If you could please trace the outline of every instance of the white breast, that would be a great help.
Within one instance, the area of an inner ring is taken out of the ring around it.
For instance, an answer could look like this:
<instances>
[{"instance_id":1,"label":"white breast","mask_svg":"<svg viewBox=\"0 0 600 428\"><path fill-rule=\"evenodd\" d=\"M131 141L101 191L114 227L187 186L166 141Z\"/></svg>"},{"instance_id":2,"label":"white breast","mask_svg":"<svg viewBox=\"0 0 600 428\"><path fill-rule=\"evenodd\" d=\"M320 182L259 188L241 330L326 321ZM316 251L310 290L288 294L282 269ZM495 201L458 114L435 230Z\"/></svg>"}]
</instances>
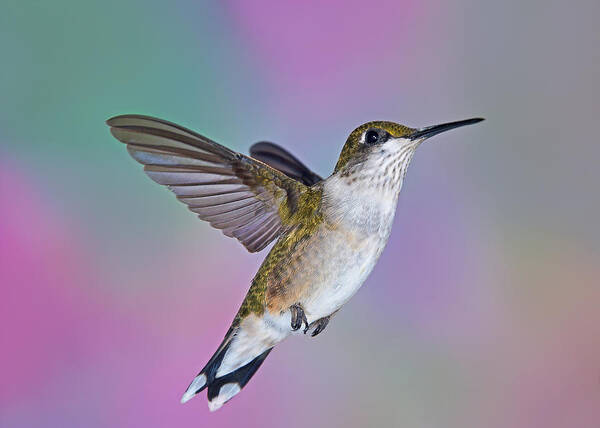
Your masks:
<instances>
[{"instance_id":1,"label":"white breast","mask_svg":"<svg viewBox=\"0 0 600 428\"><path fill-rule=\"evenodd\" d=\"M351 164L345 169L338 171L323 182L323 210L327 232L327 238L320 240L314 251L324 262L322 267L312 278L316 280L311 288L311 292L307 301L301 302L310 322L329 315L336 311L352 297L364 282L374 267L389 238L398 198L406 171L418 144L410 141L391 140L370 153L368 157L360 163Z\"/></svg>"},{"instance_id":2,"label":"white breast","mask_svg":"<svg viewBox=\"0 0 600 428\"><path fill-rule=\"evenodd\" d=\"M335 312L352 297L364 282L375 265L388 240L396 207L397 193L391 192L375 192L371 189L358 188L344 178L330 177L324 185L324 210L327 221L334 226L328 235L322 254L330 254L332 262L328 267L326 274L321 275L322 282L315 287L315 291L307 302L302 302L310 322Z\"/></svg>"}]
</instances>

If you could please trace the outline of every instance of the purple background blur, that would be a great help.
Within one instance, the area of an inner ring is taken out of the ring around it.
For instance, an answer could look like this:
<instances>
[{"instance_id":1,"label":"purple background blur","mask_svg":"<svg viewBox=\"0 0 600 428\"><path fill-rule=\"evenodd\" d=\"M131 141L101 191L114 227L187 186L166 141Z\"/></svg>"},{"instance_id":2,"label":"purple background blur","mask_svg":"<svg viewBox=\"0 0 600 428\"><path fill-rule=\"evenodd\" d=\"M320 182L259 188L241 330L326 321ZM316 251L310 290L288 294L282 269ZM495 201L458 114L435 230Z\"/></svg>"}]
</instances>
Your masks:
<instances>
[{"instance_id":1,"label":"purple background blur","mask_svg":"<svg viewBox=\"0 0 600 428\"><path fill-rule=\"evenodd\" d=\"M0 344L1 348L0 419L1 427L224 426L305 428L314 426L517 427L600 427L600 184L598 129L600 83L599 1L464 1L208 2L177 0L173 2L22 2L4 0L0 17L0 264ZM190 381L216 349L266 252L250 256L240 244L197 220L168 191L151 182L108 131L104 119L122 113L143 113L178 122L242 152L260 138L282 143L323 176L329 174L348 133L364 121L383 119L419 126L482 115L488 121L440 136L420 148L408 174L389 245L363 288L317 339L295 337L278 346L242 393L216 413L209 414L204 395L183 406L178 401Z\"/></svg>"}]
</instances>

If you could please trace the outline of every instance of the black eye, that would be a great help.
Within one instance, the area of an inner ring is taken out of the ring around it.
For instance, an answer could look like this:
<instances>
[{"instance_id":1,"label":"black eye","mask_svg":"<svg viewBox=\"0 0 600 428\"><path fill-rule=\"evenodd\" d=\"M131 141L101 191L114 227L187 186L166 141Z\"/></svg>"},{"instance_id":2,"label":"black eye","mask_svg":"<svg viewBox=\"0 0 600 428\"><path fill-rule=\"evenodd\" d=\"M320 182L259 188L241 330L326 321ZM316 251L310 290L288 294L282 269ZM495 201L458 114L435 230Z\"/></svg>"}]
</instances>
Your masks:
<instances>
[{"instance_id":1,"label":"black eye","mask_svg":"<svg viewBox=\"0 0 600 428\"><path fill-rule=\"evenodd\" d=\"M379 134L377 131L373 130L369 130L365 135L365 143L368 144L375 144L378 142L379 138Z\"/></svg>"}]
</instances>

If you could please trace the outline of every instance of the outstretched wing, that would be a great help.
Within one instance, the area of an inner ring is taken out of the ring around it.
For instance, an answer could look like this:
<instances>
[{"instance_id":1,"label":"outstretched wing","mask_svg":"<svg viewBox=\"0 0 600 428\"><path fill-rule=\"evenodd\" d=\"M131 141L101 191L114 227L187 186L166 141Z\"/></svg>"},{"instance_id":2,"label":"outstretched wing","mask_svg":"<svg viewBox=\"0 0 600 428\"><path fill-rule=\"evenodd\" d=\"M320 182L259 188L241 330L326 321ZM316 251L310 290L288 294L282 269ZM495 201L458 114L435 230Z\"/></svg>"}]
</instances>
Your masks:
<instances>
[{"instance_id":1,"label":"outstretched wing","mask_svg":"<svg viewBox=\"0 0 600 428\"><path fill-rule=\"evenodd\" d=\"M250 147L250 156L261 161L282 172L289 177L301 182L307 186L311 186L323 180L320 176L313 172L295 157L282 147L270 142L259 142Z\"/></svg>"},{"instance_id":2,"label":"outstretched wing","mask_svg":"<svg viewBox=\"0 0 600 428\"><path fill-rule=\"evenodd\" d=\"M260 251L281 234L285 226L283 217L288 218L292 216L300 194L307 188L303 184L261 162L220 145L201 135L172 123L151 117L136 115L124 115L112 118L107 121L113 135L127 146L129 152L133 158L144 165L144 169L148 176L158 183L166 186L175 193L178 199L188 205L189 209L216 228L221 229L225 235L237 238L251 252Z\"/></svg>"}]
</instances>

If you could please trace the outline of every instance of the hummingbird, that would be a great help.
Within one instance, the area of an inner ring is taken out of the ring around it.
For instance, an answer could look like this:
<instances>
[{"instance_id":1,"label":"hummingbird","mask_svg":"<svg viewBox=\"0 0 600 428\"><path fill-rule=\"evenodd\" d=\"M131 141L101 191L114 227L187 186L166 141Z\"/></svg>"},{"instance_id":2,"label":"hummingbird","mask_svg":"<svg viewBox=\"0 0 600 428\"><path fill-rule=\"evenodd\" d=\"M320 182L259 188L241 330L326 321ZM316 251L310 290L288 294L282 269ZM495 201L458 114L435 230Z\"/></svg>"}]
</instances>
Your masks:
<instances>
[{"instance_id":1,"label":"hummingbird","mask_svg":"<svg viewBox=\"0 0 600 428\"><path fill-rule=\"evenodd\" d=\"M200 218L230 237L236 238L250 252L258 252L275 242L250 284L249 290L220 346L192 381L180 400L183 404L206 388L209 410L215 411L241 391L276 345L292 334L309 334L314 337L325 330L334 314L356 293L372 270L388 241L400 191L408 168L416 150L423 141L444 131L481 122L481 117L420 128L414 128L388 121L372 121L355 128L346 140L332 174L324 179L309 169L289 152L274 143L260 142L251 147L249 156L233 151L195 132L165 120L139 115L120 115L107 120L112 135L125 144L131 156L144 166L144 170L151 179L167 187Z\"/></svg>"}]
</instances>

